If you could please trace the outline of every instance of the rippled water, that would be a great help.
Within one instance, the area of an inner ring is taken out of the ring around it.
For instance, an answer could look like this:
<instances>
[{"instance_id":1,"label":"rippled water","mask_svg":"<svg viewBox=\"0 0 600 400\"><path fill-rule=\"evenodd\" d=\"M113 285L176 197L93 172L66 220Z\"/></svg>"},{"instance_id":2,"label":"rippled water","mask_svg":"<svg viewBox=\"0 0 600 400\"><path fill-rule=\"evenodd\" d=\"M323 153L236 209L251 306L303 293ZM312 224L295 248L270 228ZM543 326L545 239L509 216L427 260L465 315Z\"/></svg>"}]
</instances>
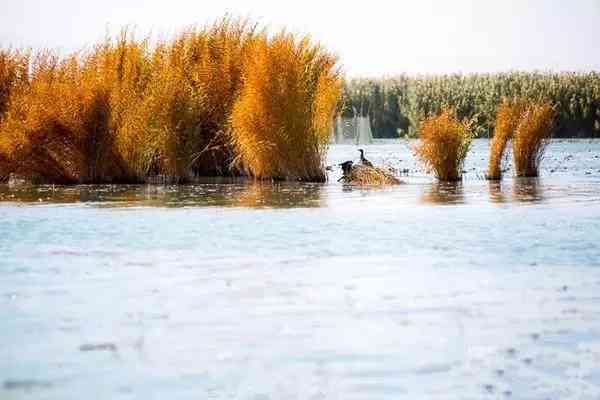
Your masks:
<instances>
[{"instance_id":1,"label":"rippled water","mask_svg":"<svg viewBox=\"0 0 600 400\"><path fill-rule=\"evenodd\" d=\"M600 391L600 141L555 141L549 148L540 180L506 179L500 184L481 180L487 161L487 141L477 141L467 161L465 180L459 185L437 184L414 162L406 143L365 146L369 159L407 172L402 186L386 188L355 188L336 183L341 171L333 170L328 185L256 184L241 181L176 187L162 186L0 187L0 399L156 398L199 399L409 399L422 398L599 399ZM329 165L357 157L356 147L339 145L331 148Z\"/></svg>"}]
</instances>

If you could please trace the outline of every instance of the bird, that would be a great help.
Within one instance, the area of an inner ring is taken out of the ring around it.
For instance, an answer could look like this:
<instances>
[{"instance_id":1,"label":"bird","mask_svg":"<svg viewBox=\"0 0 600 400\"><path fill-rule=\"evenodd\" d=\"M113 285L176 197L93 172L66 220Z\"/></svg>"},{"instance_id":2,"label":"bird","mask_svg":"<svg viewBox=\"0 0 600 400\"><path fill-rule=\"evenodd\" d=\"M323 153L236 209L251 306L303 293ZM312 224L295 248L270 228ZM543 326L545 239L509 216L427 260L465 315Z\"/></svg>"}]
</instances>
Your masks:
<instances>
[{"instance_id":1,"label":"bird","mask_svg":"<svg viewBox=\"0 0 600 400\"><path fill-rule=\"evenodd\" d=\"M372 167L373 167L373 164L368 160L364 157L364 150L362 149L357 150L360 152L360 160L363 166Z\"/></svg>"},{"instance_id":2,"label":"bird","mask_svg":"<svg viewBox=\"0 0 600 400\"><path fill-rule=\"evenodd\" d=\"M338 165L341 167L344 174L345 175L349 174L351 172L353 165L353 161L347 161Z\"/></svg>"},{"instance_id":3,"label":"bird","mask_svg":"<svg viewBox=\"0 0 600 400\"><path fill-rule=\"evenodd\" d=\"M342 168L343 174L338 181L339 182L343 180L346 180L349 175L351 174L353 166L353 161L347 161L338 165Z\"/></svg>"}]
</instances>

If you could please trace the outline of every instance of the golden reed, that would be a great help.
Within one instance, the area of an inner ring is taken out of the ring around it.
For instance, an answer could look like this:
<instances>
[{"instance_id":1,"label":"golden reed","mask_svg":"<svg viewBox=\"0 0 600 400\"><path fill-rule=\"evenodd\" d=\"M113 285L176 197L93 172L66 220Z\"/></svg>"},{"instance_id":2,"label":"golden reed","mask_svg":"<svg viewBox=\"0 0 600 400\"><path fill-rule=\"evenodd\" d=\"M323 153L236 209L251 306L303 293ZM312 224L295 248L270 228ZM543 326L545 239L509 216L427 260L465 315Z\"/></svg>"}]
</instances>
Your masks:
<instances>
[{"instance_id":1,"label":"golden reed","mask_svg":"<svg viewBox=\"0 0 600 400\"><path fill-rule=\"evenodd\" d=\"M184 181L193 176L248 175L262 179L324 180L323 157L341 86L336 58L308 39L285 33L272 36L247 21L225 18L212 25L184 31L170 40L151 44L150 38L139 40L126 30L115 38L109 38L88 50L61 57L47 50L26 56L14 51L0 51L0 124L0 180L13 173L55 183L137 182L153 176L167 176L172 181Z\"/></svg>"},{"instance_id":2,"label":"golden reed","mask_svg":"<svg viewBox=\"0 0 600 400\"><path fill-rule=\"evenodd\" d=\"M420 140L414 149L416 155L440 181L457 181L462 179L462 171L464 162L474 135L472 127L473 120L458 120L455 110L446 107L439 115L429 117L420 123L419 130Z\"/></svg>"}]
</instances>

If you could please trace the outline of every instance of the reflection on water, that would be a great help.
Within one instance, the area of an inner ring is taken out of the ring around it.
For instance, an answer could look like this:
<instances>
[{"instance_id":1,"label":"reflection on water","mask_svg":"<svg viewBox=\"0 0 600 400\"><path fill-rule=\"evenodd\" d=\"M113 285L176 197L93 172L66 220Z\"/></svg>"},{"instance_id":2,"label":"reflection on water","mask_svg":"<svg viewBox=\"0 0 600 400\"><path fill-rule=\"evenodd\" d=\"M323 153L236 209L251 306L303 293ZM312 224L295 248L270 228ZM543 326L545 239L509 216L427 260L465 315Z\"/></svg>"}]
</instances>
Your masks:
<instances>
[{"instance_id":1,"label":"reflection on water","mask_svg":"<svg viewBox=\"0 0 600 400\"><path fill-rule=\"evenodd\" d=\"M540 183L539 178L514 178L512 185L512 198L509 199L509 196L502 190L503 184L499 181L489 181L488 183L490 203L506 203L510 201L514 202L533 203L540 202L544 200L542 185Z\"/></svg>"},{"instance_id":2,"label":"reflection on water","mask_svg":"<svg viewBox=\"0 0 600 400\"><path fill-rule=\"evenodd\" d=\"M106 206L130 207L135 206L161 207L210 206L233 207L268 208L324 207L323 184L287 183L255 182L245 182L243 183L211 183L192 185L99 185L57 186L51 185L10 187L6 185L0 185L0 202L5 201L23 203L96 203Z\"/></svg>"},{"instance_id":3,"label":"reflection on water","mask_svg":"<svg viewBox=\"0 0 600 400\"><path fill-rule=\"evenodd\" d=\"M367 198L370 205L405 205L409 204L442 205L485 203L498 204L521 203L535 203L579 197L581 201L593 201L598 198L596 185L584 186L543 184L538 178L516 178L495 182L435 182L427 184L411 183L397 187L358 187L333 183L319 184L284 182L263 182L211 183L187 185L103 185L57 186L52 185L11 187L0 184L0 203L7 202L29 204L71 204L80 203L103 207L232 207L255 208L310 208L329 207Z\"/></svg>"},{"instance_id":4,"label":"reflection on water","mask_svg":"<svg viewBox=\"0 0 600 400\"><path fill-rule=\"evenodd\" d=\"M321 207L325 206L322 184L276 184L256 182L248 185L235 194L235 205L243 207L256 208L268 207L269 208L286 208L309 207Z\"/></svg>"},{"instance_id":5,"label":"reflection on water","mask_svg":"<svg viewBox=\"0 0 600 400\"><path fill-rule=\"evenodd\" d=\"M489 181L488 184L490 201L493 203L506 203L507 201L506 197L502 191L502 186L500 181Z\"/></svg>"},{"instance_id":6,"label":"reflection on water","mask_svg":"<svg viewBox=\"0 0 600 400\"><path fill-rule=\"evenodd\" d=\"M544 199L543 194L539 180L539 178L515 178L513 185L513 195L515 200L521 202L539 202Z\"/></svg>"},{"instance_id":7,"label":"reflection on water","mask_svg":"<svg viewBox=\"0 0 600 400\"><path fill-rule=\"evenodd\" d=\"M434 182L427 188L423 194L422 198L422 202L436 204L461 204L465 202L463 184L462 182Z\"/></svg>"}]
</instances>

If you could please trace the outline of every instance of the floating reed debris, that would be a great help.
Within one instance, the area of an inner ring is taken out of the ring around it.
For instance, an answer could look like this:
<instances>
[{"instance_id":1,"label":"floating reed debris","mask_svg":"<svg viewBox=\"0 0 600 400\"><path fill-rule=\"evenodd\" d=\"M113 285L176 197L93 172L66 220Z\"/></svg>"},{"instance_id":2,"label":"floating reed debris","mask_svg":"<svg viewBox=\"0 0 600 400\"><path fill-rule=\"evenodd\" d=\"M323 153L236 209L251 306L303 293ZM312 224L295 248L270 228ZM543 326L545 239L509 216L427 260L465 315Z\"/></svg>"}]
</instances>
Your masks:
<instances>
[{"instance_id":1,"label":"floating reed debris","mask_svg":"<svg viewBox=\"0 0 600 400\"><path fill-rule=\"evenodd\" d=\"M414 148L416 156L425 164L428 169L433 171L436 177L441 181L457 181L462 179L462 171L464 162L474 135L472 128L473 120L459 120L454 109L446 108L438 115L430 117L420 123L420 141Z\"/></svg>"},{"instance_id":2,"label":"floating reed debris","mask_svg":"<svg viewBox=\"0 0 600 400\"><path fill-rule=\"evenodd\" d=\"M391 173L381 168L371 166L361 165L351 165L345 172L341 180L348 184L363 186L372 185L398 185L402 182Z\"/></svg>"},{"instance_id":3,"label":"floating reed debris","mask_svg":"<svg viewBox=\"0 0 600 400\"><path fill-rule=\"evenodd\" d=\"M341 80L336 66L337 60L318 45L307 39L284 33L272 37L246 21L226 18L212 25L185 31L170 40L151 46L148 38L139 41L127 29L114 39L108 39L89 50L61 57L51 52L40 52L31 56L21 56L14 52L0 51L0 179L10 173L39 178L44 182L61 183L141 182L153 177L165 177L180 182L195 176L249 175L258 178L281 179L324 180L323 162L330 126L341 89Z\"/></svg>"},{"instance_id":4,"label":"floating reed debris","mask_svg":"<svg viewBox=\"0 0 600 400\"><path fill-rule=\"evenodd\" d=\"M538 103L529 105L523 114L521 119L516 129L512 143L515 172L518 177L535 177L539 176L539 167L542 160L547 145L551 136L553 128L555 116L555 110L550 103Z\"/></svg>"},{"instance_id":5,"label":"floating reed debris","mask_svg":"<svg viewBox=\"0 0 600 400\"><path fill-rule=\"evenodd\" d=\"M512 139L514 133L518 125L527 106L525 100L509 100L505 99L499 106L497 111L494 135L491 142L490 155L488 170L486 178L490 180L500 180L502 177L502 162L508 142Z\"/></svg>"}]
</instances>

